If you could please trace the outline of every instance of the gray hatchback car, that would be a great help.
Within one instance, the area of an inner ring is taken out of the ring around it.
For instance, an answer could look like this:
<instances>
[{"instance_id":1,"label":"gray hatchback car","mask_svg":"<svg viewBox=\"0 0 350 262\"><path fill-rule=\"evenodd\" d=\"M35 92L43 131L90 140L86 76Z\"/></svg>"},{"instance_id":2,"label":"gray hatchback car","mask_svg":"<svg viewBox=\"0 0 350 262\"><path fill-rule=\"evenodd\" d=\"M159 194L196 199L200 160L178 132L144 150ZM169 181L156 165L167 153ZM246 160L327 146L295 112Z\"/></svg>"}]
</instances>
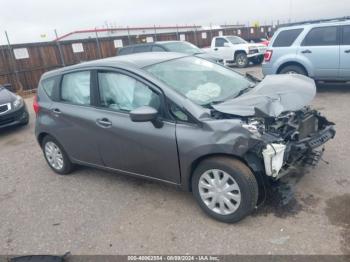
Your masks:
<instances>
[{"instance_id":1,"label":"gray hatchback car","mask_svg":"<svg viewBox=\"0 0 350 262\"><path fill-rule=\"evenodd\" d=\"M271 40L267 51L265 54L265 60L262 66L264 75L295 73L306 75L316 80L322 80L350 81L350 19L343 21L338 21L304 24L281 28L276 32Z\"/></svg>"},{"instance_id":2,"label":"gray hatchback car","mask_svg":"<svg viewBox=\"0 0 350 262\"><path fill-rule=\"evenodd\" d=\"M264 194L265 183L270 180L278 180L296 166L308 164L315 165L323 151L322 146L335 135L333 124L315 110L306 106L315 96L315 84L311 79L300 75L268 76L261 82L246 77L218 64L197 57L176 53L144 53L88 62L46 73L42 76L34 103L36 115L36 136L49 166L58 174L69 174L73 169L73 165L84 165L138 177L164 182L192 192L199 204L207 214L223 222L236 222L248 215L256 207L260 195Z\"/></svg>"}]
</instances>

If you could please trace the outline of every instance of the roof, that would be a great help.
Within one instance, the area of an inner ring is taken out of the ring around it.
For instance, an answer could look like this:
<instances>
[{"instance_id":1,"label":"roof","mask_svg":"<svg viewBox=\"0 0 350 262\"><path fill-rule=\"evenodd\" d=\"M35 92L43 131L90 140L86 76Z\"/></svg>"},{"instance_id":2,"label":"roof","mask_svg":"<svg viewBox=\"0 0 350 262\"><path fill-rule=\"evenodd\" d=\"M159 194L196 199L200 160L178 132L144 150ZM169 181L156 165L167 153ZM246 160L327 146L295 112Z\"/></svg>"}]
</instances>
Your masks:
<instances>
[{"instance_id":1,"label":"roof","mask_svg":"<svg viewBox=\"0 0 350 262\"><path fill-rule=\"evenodd\" d=\"M190 43L186 41L174 40L170 40L172 41L159 41L146 43L142 43L136 44L128 45L124 47L119 48L119 50L122 49L131 48L139 46L149 46L158 45L156 44L161 45L171 43L181 43L185 42L186 43Z\"/></svg>"},{"instance_id":2,"label":"roof","mask_svg":"<svg viewBox=\"0 0 350 262\"><path fill-rule=\"evenodd\" d=\"M100 66L119 67L125 68L126 67L143 68L155 64L163 62L170 60L188 56L189 55L179 53L169 52L147 52L143 53L139 53L122 56L118 56L86 62L70 66L65 67L51 71L47 72L43 75L43 78L51 77L71 70L82 69L86 67L96 67Z\"/></svg>"},{"instance_id":3,"label":"roof","mask_svg":"<svg viewBox=\"0 0 350 262\"><path fill-rule=\"evenodd\" d=\"M121 28L123 27L117 28L119 27L113 28L95 29L79 30L68 33L61 36L55 39L55 41L59 41L62 40L67 37L75 34L94 33L106 32L125 31L127 32L135 30L153 30L151 31L157 30L168 29L173 30L184 29L188 29L199 28L202 26L197 26L193 25L195 26L163 26L143 27L127 27Z\"/></svg>"},{"instance_id":4,"label":"roof","mask_svg":"<svg viewBox=\"0 0 350 262\"><path fill-rule=\"evenodd\" d=\"M297 23L290 25L284 25L280 26L279 30L294 29L305 28L324 27L329 26L333 26L350 25L350 20L334 20L330 21L312 22Z\"/></svg>"}]
</instances>

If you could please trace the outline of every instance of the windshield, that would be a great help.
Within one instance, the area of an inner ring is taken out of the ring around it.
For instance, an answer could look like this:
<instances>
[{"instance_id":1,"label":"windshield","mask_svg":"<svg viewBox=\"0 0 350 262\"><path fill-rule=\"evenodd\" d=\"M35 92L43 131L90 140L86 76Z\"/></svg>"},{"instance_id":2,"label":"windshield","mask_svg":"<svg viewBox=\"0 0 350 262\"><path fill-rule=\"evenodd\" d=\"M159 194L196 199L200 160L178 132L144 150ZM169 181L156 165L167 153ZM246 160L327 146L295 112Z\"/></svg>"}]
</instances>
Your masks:
<instances>
[{"instance_id":1,"label":"windshield","mask_svg":"<svg viewBox=\"0 0 350 262\"><path fill-rule=\"evenodd\" d=\"M252 86L254 82L251 82L243 76L227 68L203 59L195 57L184 57L152 65L144 68L150 73L181 94L199 105L206 105L217 102L221 102L234 97L242 93L242 91Z\"/></svg>"},{"instance_id":2,"label":"windshield","mask_svg":"<svg viewBox=\"0 0 350 262\"><path fill-rule=\"evenodd\" d=\"M190 43L186 42L171 42L167 43L162 43L162 45L172 52L176 52L188 54L194 55L193 54L203 53L203 51L194 45Z\"/></svg>"},{"instance_id":3,"label":"windshield","mask_svg":"<svg viewBox=\"0 0 350 262\"><path fill-rule=\"evenodd\" d=\"M239 37L235 36L227 36L226 38L233 44L246 44L247 42L243 39Z\"/></svg>"}]
</instances>

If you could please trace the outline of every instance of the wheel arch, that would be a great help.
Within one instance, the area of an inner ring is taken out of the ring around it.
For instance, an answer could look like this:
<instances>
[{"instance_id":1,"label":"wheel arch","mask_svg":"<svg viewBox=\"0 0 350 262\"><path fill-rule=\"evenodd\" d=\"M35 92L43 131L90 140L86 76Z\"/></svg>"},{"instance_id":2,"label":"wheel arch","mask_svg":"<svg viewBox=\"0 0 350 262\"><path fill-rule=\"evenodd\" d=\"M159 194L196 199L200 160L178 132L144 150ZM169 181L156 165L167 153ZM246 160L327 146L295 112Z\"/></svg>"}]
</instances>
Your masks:
<instances>
[{"instance_id":1,"label":"wheel arch","mask_svg":"<svg viewBox=\"0 0 350 262\"><path fill-rule=\"evenodd\" d=\"M308 77L309 76L309 72L305 66L301 63L294 61L288 61L290 62L286 62L282 64L278 67L277 71L276 71L278 75L280 73L282 69L288 66L297 66L301 67L306 73Z\"/></svg>"},{"instance_id":2,"label":"wheel arch","mask_svg":"<svg viewBox=\"0 0 350 262\"><path fill-rule=\"evenodd\" d=\"M236 59L236 55L238 55L240 53L245 53L243 54L247 55L247 52L245 50L241 49L237 50L234 52L234 59Z\"/></svg>"},{"instance_id":3,"label":"wheel arch","mask_svg":"<svg viewBox=\"0 0 350 262\"><path fill-rule=\"evenodd\" d=\"M46 132L42 132L37 135L37 140L40 146L41 147L42 147L42 143L45 137L48 136L52 136L52 135Z\"/></svg>"},{"instance_id":4,"label":"wheel arch","mask_svg":"<svg viewBox=\"0 0 350 262\"><path fill-rule=\"evenodd\" d=\"M223 157L232 158L240 161L246 165L252 172L256 178L258 185L264 187L263 182L264 184L264 179L262 173L264 169L263 163L259 159L255 154L248 152L244 155L242 156L232 155L234 154L220 153L216 153L203 155L194 160L191 164L190 169L190 174L189 174L187 183L188 187L187 190L191 192L192 192L192 181L193 175L195 170L201 162L207 159L217 157Z\"/></svg>"}]
</instances>

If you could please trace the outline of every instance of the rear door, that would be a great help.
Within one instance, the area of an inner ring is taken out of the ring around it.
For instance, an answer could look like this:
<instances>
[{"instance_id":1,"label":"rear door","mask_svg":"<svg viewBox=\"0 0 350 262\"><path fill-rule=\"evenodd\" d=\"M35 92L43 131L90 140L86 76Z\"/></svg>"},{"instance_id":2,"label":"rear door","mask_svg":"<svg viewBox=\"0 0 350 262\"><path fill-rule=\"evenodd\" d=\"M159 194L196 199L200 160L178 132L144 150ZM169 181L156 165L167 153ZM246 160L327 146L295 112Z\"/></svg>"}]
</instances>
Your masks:
<instances>
[{"instance_id":1,"label":"rear door","mask_svg":"<svg viewBox=\"0 0 350 262\"><path fill-rule=\"evenodd\" d=\"M129 112L139 107L147 105L157 109L161 118L163 113L164 98L161 92L144 80L130 73L122 71L108 71L102 70L97 72L97 80L99 97L98 114L95 120L98 127L99 125L98 146L101 156L106 167L125 172L134 175L150 177L175 183L180 183L180 176L175 129L175 123L164 121L158 126L150 122L134 122L130 120Z\"/></svg>"},{"instance_id":2,"label":"rear door","mask_svg":"<svg viewBox=\"0 0 350 262\"><path fill-rule=\"evenodd\" d=\"M350 79L350 25L347 25L342 27L342 39L340 49L340 66L339 75L341 79L349 81Z\"/></svg>"},{"instance_id":3,"label":"rear door","mask_svg":"<svg viewBox=\"0 0 350 262\"><path fill-rule=\"evenodd\" d=\"M338 79L339 75L339 70L340 32L340 27L336 26L328 26L326 27L316 27L311 29L305 37L300 46L298 50L298 55L303 58L311 64L314 69L314 79L334 80Z\"/></svg>"},{"instance_id":4,"label":"rear door","mask_svg":"<svg viewBox=\"0 0 350 262\"><path fill-rule=\"evenodd\" d=\"M62 145L72 159L95 165L102 165L96 143L96 126L94 118L94 114L95 109L91 106L92 102L91 71L87 70L64 74L61 80L59 91L59 99L51 104L50 113L51 118L46 121L51 121L51 132L54 136Z\"/></svg>"},{"instance_id":5,"label":"rear door","mask_svg":"<svg viewBox=\"0 0 350 262\"><path fill-rule=\"evenodd\" d=\"M233 60L234 58L234 53L232 47L228 46L225 46L225 44L229 44L229 43L226 39L221 37L216 37L218 38L215 38L213 53L213 54L216 57L226 60Z\"/></svg>"}]
</instances>

